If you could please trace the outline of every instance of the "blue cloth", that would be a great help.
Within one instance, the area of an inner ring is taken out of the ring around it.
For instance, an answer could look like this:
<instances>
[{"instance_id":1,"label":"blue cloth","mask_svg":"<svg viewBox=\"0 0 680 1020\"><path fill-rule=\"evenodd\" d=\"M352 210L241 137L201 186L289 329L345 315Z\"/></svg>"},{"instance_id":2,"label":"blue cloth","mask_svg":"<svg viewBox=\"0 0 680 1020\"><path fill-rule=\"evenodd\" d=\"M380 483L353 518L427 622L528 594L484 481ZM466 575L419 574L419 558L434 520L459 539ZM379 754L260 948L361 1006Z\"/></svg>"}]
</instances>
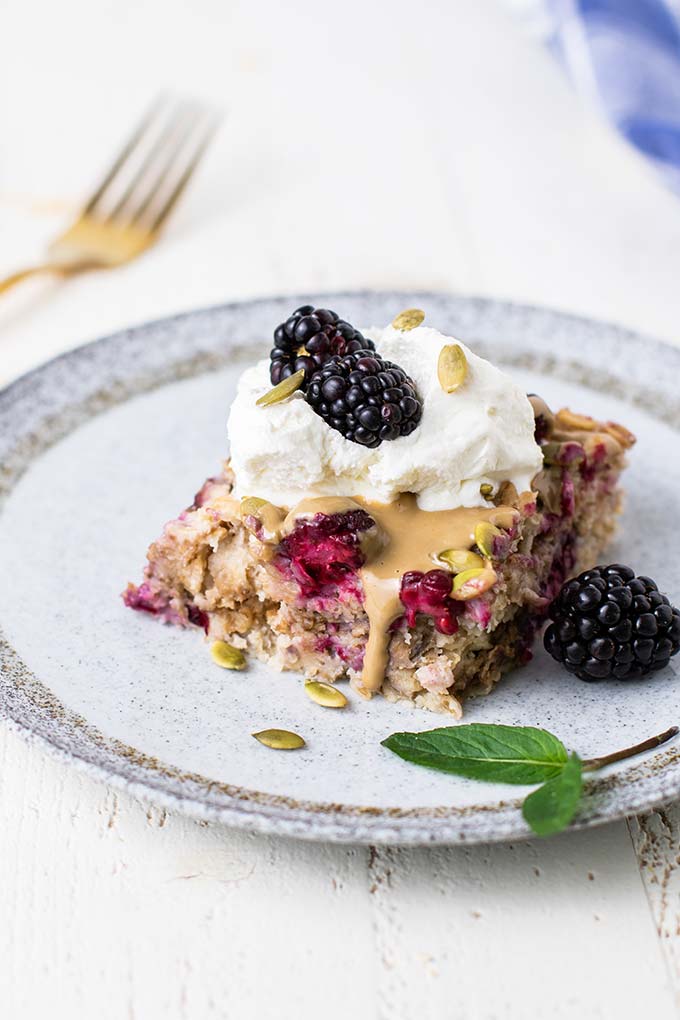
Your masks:
<instances>
[{"instance_id":1,"label":"blue cloth","mask_svg":"<svg viewBox=\"0 0 680 1020\"><path fill-rule=\"evenodd\" d=\"M543 0L551 25L549 44L564 64L579 91L589 99L597 103L625 138L654 163L671 187L680 193L680 0Z\"/></svg>"}]
</instances>

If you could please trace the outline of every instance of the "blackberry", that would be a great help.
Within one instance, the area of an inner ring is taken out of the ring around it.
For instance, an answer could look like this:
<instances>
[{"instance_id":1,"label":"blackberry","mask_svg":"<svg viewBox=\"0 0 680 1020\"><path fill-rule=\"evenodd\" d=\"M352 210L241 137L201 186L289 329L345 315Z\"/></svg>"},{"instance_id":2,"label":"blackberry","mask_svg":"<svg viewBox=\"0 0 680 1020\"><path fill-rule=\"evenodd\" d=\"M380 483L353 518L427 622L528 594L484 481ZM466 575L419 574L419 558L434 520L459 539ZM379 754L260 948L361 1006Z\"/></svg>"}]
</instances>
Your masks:
<instances>
[{"instance_id":1,"label":"blackberry","mask_svg":"<svg viewBox=\"0 0 680 1020\"><path fill-rule=\"evenodd\" d=\"M270 354L270 378L273 386L300 369L305 369L306 375L302 387L304 391L312 373L325 365L329 358L335 355L343 356L361 350L375 350L374 344L346 321L340 319L336 313L328 309L318 309L311 305L305 305L295 310L289 318L274 330L274 347Z\"/></svg>"},{"instance_id":2,"label":"blackberry","mask_svg":"<svg viewBox=\"0 0 680 1020\"><path fill-rule=\"evenodd\" d=\"M680 650L680 611L671 605L667 596L660 593L655 582L647 576L636 577L632 568L619 564L594 567L566 583L551 606L550 615L552 621L545 633L544 644L547 651L570 672L589 683L604 679L637 680L668 665L670 658Z\"/></svg>"},{"instance_id":3,"label":"blackberry","mask_svg":"<svg viewBox=\"0 0 680 1020\"><path fill-rule=\"evenodd\" d=\"M331 357L324 366L311 374L305 399L330 427L338 431L349 440L370 448L377 447L381 442L408 435L418 426L422 413L422 405L417 395L414 383L400 367L383 359L373 351L366 349L354 353Z\"/></svg>"}]
</instances>

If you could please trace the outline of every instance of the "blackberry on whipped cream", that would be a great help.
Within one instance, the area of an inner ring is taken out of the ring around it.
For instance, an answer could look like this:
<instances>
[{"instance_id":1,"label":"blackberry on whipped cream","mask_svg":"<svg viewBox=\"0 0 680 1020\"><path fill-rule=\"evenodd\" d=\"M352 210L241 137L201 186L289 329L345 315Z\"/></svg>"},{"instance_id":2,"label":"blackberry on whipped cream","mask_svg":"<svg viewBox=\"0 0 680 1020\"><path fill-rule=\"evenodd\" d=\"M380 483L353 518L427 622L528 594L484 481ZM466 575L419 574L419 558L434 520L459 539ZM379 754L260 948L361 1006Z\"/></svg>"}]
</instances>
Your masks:
<instances>
[{"instance_id":1,"label":"blackberry on whipped cream","mask_svg":"<svg viewBox=\"0 0 680 1020\"><path fill-rule=\"evenodd\" d=\"M405 491L415 494L419 508L431 511L484 505L479 486L490 485L495 493L503 482L510 481L519 493L528 490L544 459L534 438L534 412L525 393L508 375L452 338L424 325L403 333L391 327L363 331L374 342L379 356L399 366L412 381L422 405L422 418L413 433L371 448L348 441L341 433L330 428L298 392L290 399L262 410L254 403L269 387L269 362L265 359L243 373L227 424L238 495L256 494L276 504L290 506L311 493L320 496L359 496L389 504ZM436 369L442 347L456 342L465 353L468 369L464 385L454 393L443 392Z\"/></svg>"},{"instance_id":2,"label":"blackberry on whipped cream","mask_svg":"<svg viewBox=\"0 0 680 1020\"><path fill-rule=\"evenodd\" d=\"M350 441L371 448L376 448L383 442L412 434L422 416L422 406L412 381L400 367L369 350L361 350L356 353L333 357L310 378L306 396L307 401L326 423Z\"/></svg>"},{"instance_id":3,"label":"blackberry on whipped cream","mask_svg":"<svg viewBox=\"0 0 680 1020\"><path fill-rule=\"evenodd\" d=\"M274 329L274 347L271 351L269 371L271 384L276 385L297 371L305 370L305 377L300 388L305 393L310 376L325 365L332 356L343 356L361 350L374 350L373 342L367 339L349 323L343 320L333 310L306 305L296 309L289 318Z\"/></svg>"}]
</instances>

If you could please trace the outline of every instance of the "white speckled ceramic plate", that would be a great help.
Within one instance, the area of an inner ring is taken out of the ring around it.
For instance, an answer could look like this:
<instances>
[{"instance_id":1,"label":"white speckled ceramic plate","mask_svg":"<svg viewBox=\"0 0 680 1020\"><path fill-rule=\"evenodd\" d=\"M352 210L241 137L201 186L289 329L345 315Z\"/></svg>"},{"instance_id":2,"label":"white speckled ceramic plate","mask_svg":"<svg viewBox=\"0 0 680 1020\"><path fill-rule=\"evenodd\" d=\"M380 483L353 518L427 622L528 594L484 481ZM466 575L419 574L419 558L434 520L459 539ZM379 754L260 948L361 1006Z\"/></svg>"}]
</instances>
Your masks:
<instances>
[{"instance_id":1,"label":"white speckled ceramic plate","mask_svg":"<svg viewBox=\"0 0 680 1020\"><path fill-rule=\"evenodd\" d=\"M392 730L432 728L447 719L375 699L367 704L352 696L350 710L329 713L307 700L299 677L254 664L238 675L215 668L198 631L182 632L125 609L118 595L129 580L139 579L147 544L185 504L226 453L225 420L237 377L245 364L268 350L272 329L291 309L308 300L336 308L357 325L383 324L405 306L423 307L431 323L509 368L527 389L541 393L550 403L621 421L639 434L626 479L628 497L621 533L609 556L655 577L677 602L680 592L676 512L679 504L680 352L611 326L546 311L489 301L419 293L371 293L263 300L201 311L129 330L74 351L25 376L0 394L0 624L2 628L0 711L21 732L92 774L167 807L249 829L323 840L425 844L517 838L528 834L519 810L522 788L482 784L407 765L379 745ZM645 683L587 685L562 673L540 648L530 666L507 677L491 697L467 702L467 720L545 726L586 758L631 744L680 721L680 677L672 667ZM591 783L576 825L589 825L639 810L680 793L680 743L605 771ZM305 750L287 754L270 751L251 739L251 732L273 725L295 729L309 742Z\"/></svg>"}]
</instances>

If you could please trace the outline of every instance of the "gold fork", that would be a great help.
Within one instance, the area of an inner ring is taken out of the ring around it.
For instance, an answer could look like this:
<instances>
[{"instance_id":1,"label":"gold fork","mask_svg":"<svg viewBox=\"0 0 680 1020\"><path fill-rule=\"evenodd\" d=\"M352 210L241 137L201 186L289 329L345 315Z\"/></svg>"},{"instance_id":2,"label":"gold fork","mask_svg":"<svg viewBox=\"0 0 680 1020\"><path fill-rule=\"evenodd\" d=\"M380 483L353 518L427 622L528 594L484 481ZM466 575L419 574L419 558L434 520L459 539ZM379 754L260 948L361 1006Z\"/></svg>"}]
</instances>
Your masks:
<instances>
[{"instance_id":1,"label":"gold fork","mask_svg":"<svg viewBox=\"0 0 680 1020\"><path fill-rule=\"evenodd\" d=\"M189 182L218 126L219 117L196 104L160 98L148 111L73 224L49 245L45 261L14 273L0 282L0 295L27 278L44 273L68 276L87 270L117 267L133 259L155 242L162 227Z\"/></svg>"}]
</instances>

